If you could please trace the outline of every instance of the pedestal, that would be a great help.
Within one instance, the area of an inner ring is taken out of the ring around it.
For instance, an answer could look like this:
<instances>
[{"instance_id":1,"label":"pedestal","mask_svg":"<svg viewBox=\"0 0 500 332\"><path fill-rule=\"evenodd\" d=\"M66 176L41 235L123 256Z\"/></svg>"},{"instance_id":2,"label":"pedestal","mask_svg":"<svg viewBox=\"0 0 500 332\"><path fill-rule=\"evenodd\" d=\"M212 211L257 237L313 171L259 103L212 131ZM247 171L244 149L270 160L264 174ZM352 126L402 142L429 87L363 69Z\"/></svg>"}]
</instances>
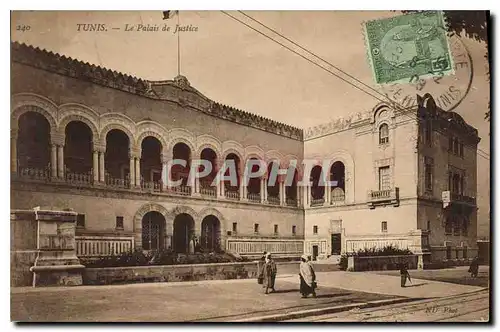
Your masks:
<instances>
[{"instance_id":1,"label":"pedestal","mask_svg":"<svg viewBox=\"0 0 500 332\"><path fill-rule=\"evenodd\" d=\"M34 265L30 270L34 273L33 278L33 287L48 286L73 286L82 284L82 274L84 267L76 256L75 233L77 213L72 211L63 211L35 208L34 211L37 224L37 247L38 253Z\"/></svg>"}]
</instances>

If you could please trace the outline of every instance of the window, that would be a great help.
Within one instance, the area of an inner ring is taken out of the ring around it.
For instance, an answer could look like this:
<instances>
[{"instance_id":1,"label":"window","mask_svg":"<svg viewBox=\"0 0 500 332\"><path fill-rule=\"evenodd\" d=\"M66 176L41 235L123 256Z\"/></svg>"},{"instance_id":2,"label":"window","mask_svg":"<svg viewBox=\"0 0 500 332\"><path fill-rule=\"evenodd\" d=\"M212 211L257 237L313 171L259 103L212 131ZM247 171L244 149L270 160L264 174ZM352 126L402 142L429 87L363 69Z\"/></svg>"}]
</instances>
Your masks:
<instances>
[{"instance_id":1,"label":"window","mask_svg":"<svg viewBox=\"0 0 500 332\"><path fill-rule=\"evenodd\" d=\"M259 224L255 223L257 224L254 224L254 233L259 233Z\"/></svg>"},{"instance_id":2,"label":"window","mask_svg":"<svg viewBox=\"0 0 500 332\"><path fill-rule=\"evenodd\" d=\"M464 157L464 147L463 143L460 143L459 146L459 153L460 157Z\"/></svg>"},{"instance_id":3,"label":"window","mask_svg":"<svg viewBox=\"0 0 500 332\"><path fill-rule=\"evenodd\" d=\"M432 193L433 189L433 159L428 157L425 157L424 173L425 177L425 191L428 192Z\"/></svg>"},{"instance_id":4,"label":"window","mask_svg":"<svg viewBox=\"0 0 500 332\"><path fill-rule=\"evenodd\" d=\"M446 246L446 259L450 260L451 258L451 246Z\"/></svg>"},{"instance_id":5,"label":"window","mask_svg":"<svg viewBox=\"0 0 500 332\"><path fill-rule=\"evenodd\" d=\"M427 230L430 231L431 229L431 222L429 219L427 222Z\"/></svg>"},{"instance_id":6,"label":"window","mask_svg":"<svg viewBox=\"0 0 500 332\"><path fill-rule=\"evenodd\" d=\"M453 235L458 236L460 236L462 226L460 222L460 220L455 219L453 223Z\"/></svg>"},{"instance_id":7,"label":"window","mask_svg":"<svg viewBox=\"0 0 500 332\"><path fill-rule=\"evenodd\" d=\"M387 124L382 124L379 128L379 144L384 144L389 143L389 128Z\"/></svg>"},{"instance_id":8,"label":"window","mask_svg":"<svg viewBox=\"0 0 500 332\"><path fill-rule=\"evenodd\" d=\"M237 232L237 223L235 222L233 222L232 227L232 231L235 235Z\"/></svg>"},{"instance_id":9,"label":"window","mask_svg":"<svg viewBox=\"0 0 500 332\"><path fill-rule=\"evenodd\" d=\"M453 144L453 153L456 155L458 155L459 152L458 141L457 139L454 139Z\"/></svg>"},{"instance_id":10,"label":"window","mask_svg":"<svg viewBox=\"0 0 500 332\"><path fill-rule=\"evenodd\" d=\"M122 229L123 231L124 227L124 220L123 216L117 216L116 219L116 229Z\"/></svg>"},{"instance_id":11,"label":"window","mask_svg":"<svg viewBox=\"0 0 500 332\"><path fill-rule=\"evenodd\" d=\"M77 217L76 227L83 228L85 227L85 214L78 214Z\"/></svg>"},{"instance_id":12,"label":"window","mask_svg":"<svg viewBox=\"0 0 500 332\"><path fill-rule=\"evenodd\" d=\"M296 235L296 227L294 224L292 227L292 234L295 235Z\"/></svg>"},{"instance_id":13,"label":"window","mask_svg":"<svg viewBox=\"0 0 500 332\"><path fill-rule=\"evenodd\" d=\"M466 218L464 218L463 221L462 234L465 236L469 235L468 234L468 219Z\"/></svg>"},{"instance_id":14,"label":"window","mask_svg":"<svg viewBox=\"0 0 500 332\"><path fill-rule=\"evenodd\" d=\"M388 166L384 166L386 167L380 167L379 170L379 190L389 190L391 186L390 183L390 167Z\"/></svg>"},{"instance_id":15,"label":"window","mask_svg":"<svg viewBox=\"0 0 500 332\"><path fill-rule=\"evenodd\" d=\"M278 234L278 226L276 223L274 226L274 234Z\"/></svg>"},{"instance_id":16,"label":"window","mask_svg":"<svg viewBox=\"0 0 500 332\"><path fill-rule=\"evenodd\" d=\"M468 258L468 248L469 247L465 246L463 248L463 258L466 259Z\"/></svg>"},{"instance_id":17,"label":"window","mask_svg":"<svg viewBox=\"0 0 500 332\"><path fill-rule=\"evenodd\" d=\"M318 234L318 227L319 226L315 225L313 227L313 234Z\"/></svg>"},{"instance_id":18,"label":"window","mask_svg":"<svg viewBox=\"0 0 500 332\"><path fill-rule=\"evenodd\" d=\"M387 232L387 221L382 221L381 226L381 231L383 232Z\"/></svg>"}]
</instances>

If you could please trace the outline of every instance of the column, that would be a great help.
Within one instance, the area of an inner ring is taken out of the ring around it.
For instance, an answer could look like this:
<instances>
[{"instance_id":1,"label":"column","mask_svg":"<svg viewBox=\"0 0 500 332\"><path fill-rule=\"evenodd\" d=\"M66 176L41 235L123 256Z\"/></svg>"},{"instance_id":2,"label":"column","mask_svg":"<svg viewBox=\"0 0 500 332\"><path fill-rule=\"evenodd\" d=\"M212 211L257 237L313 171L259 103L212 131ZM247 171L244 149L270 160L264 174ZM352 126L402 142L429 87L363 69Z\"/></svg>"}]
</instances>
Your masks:
<instances>
[{"instance_id":1,"label":"column","mask_svg":"<svg viewBox=\"0 0 500 332\"><path fill-rule=\"evenodd\" d=\"M135 183L136 187L141 187L141 174L140 163L141 159L138 157L136 157L135 160Z\"/></svg>"},{"instance_id":2,"label":"column","mask_svg":"<svg viewBox=\"0 0 500 332\"><path fill-rule=\"evenodd\" d=\"M262 189L261 202L267 202L267 178L263 178L262 181Z\"/></svg>"},{"instance_id":3,"label":"column","mask_svg":"<svg viewBox=\"0 0 500 332\"><path fill-rule=\"evenodd\" d=\"M133 187L136 185L135 177L136 179L135 164L135 158L130 153L129 156L129 168L130 186Z\"/></svg>"},{"instance_id":4,"label":"column","mask_svg":"<svg viewBox=\"0 0 500 332\"><path fill-rule=\"evenodd\" d=\"M98 157L98 153L100 153L96 150L94 150L93 153L93 180L94 182L98 182L99 180L99 174Z\"/></svg>"},{"instance_id":5,"label":"column","mask_svg":"<svg viewBox=\"0 0 500 332\"><path fill-rule=\"evenodd\" d=\"M17 130L11 130L11 172L13 173L17 173L17 138L18 134Z\"/></svg>"},{"instance_id":6,"label":"column","mask_svg":"<svg viewBox=\"0 0 500 332\"><path fill-rule=\"evenodd\" d=\"M329 179L325 179L325 201L324 205L327 206L331 204L331 189L329 181Z\"/></svg>"},{"instance_id":7,"label":"column","mask_svg":"<svg viewBox=\"0 0 500 332\"><path fill-rule=\"evenodd\" d=\"M161 177L162 183L162 191L166 189L167 185L167 175L168 177L167 170L167 163L162 157L162 173Z\"/></svg>"},{"instance_id":8,"label":"column","mask_svg":"<svg viewBox=\"0 0 500 332\"><path fill-rule=\"evenodd\" d=\"M57 153L58 161L58 177L60 178L64 178L64 146L62 145L58 145L58 155Z\"/></svg>"},{"instance_id":9,"label":"column","mask_svg":"<svg viewBox=\"0 0 500 332\"><path fill-rule=\"evenodd\" d=\"M57 145L55 144L51 144L51 177L55 178L56 176L57 178Z\"/></svg>"},{"instance_id":10,"label":"column","mask_svg":"<svg viewBox=\"0 0 500 332\"><path fill-rule=\"evenodd\" d=\"M106 151L102 150L100 151L99 152L99 181L104 183L105 181L105 162L104 160L105 152Z\"/></svg>"},{"instance_id":11,"label":"column","mask_svg":"<svg viewBox=\"0 0 500 332\"><path fill-rule=\"evenodd\" d=\"M200 181L199 177L194 177L196 178L192 180L193 184L192 192L194 191L195 196L200 194Z\"/></svg>"},{"instance_id":12,"label":"column","mask_svg":"<svg viewBox=\"0 0 500 332\"><path fill-rule=\"evenodd\" d=\"M246 184L244 182L244 177L242 174L240 181L240 200L245 201L247 200L246 194L247 192Z\"/></svg>"},{"instance_id":13,"label":"column","mask_svg":"<svg viewBox=\"0 0 500 332\"><path fill-rule=\"evenodd\" d=\"M281 182L280 183L280 188L279 186L280 192L280 205L286 205L286 189L285 182L283 181Z\"/></svg>"}]
</instances>

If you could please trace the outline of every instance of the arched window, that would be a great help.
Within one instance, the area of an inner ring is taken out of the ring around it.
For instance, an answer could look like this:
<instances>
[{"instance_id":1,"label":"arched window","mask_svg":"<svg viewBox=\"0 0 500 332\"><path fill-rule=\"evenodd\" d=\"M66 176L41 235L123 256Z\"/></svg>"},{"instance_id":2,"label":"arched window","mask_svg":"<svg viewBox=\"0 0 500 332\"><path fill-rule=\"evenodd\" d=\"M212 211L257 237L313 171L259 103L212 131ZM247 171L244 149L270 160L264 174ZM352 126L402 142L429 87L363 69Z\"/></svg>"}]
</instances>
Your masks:
<instances>
[{"instance_id":1,"label":"arched window","mask_svg":"<svg viewBox=\"0 0 500 332\"><path fill-rule=\"evenodd\" d=\"M379 144L384 144L389 143L389 128L387 124L382 124L379 128Z\"/></svg>"}]
</instances>

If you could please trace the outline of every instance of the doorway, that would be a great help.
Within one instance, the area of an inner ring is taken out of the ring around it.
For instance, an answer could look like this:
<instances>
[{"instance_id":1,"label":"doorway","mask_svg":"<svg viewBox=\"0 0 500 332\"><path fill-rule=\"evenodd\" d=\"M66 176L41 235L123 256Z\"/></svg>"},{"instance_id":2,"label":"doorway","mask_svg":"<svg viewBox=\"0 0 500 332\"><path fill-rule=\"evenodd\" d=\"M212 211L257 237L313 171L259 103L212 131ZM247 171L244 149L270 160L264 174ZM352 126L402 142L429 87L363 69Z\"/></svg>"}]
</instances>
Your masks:
<instances>
[{"instance_id":1,"label":"doorway","mask_svg":"<svg viewBox=\"0 0 500 332\"><path fill-rule=\"evenodd\" d=\"M312 248L312 260L315 261L316 261L319 253L319 247L317 245L313 245Z\"/></svg>"},{"instance_id":2,"label":"doorway","mask_svg":"<svg viewBox=\"0 0 500 332\"><path fill-rule=\"evenodd\" d=\"M335 233L331 234L331 255L340 255L341 253L341 233Z\"/></svg>"}]
</instances>

